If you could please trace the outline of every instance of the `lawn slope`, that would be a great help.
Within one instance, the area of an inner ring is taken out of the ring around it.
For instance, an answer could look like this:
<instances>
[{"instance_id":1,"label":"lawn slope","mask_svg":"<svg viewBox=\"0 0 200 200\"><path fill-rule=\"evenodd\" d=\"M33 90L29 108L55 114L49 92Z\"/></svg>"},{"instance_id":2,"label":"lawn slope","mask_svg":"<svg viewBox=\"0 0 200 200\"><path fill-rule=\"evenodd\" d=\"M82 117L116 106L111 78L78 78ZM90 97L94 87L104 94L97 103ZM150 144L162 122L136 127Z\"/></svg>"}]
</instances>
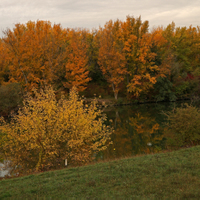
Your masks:
<instances>
[{"instance_id":1,"label":"lawn slope","mask_svg":"<svg viewBox=\"0 0 200 200\"><path fill-rule=\"evenodd\" d=\"M177 151L131 158L85 166L77 168L73 168L54 171L12 179L2 180L0 182L0 199L200 199L200 146L183 149Z\"/></svg>"}]
</instances>

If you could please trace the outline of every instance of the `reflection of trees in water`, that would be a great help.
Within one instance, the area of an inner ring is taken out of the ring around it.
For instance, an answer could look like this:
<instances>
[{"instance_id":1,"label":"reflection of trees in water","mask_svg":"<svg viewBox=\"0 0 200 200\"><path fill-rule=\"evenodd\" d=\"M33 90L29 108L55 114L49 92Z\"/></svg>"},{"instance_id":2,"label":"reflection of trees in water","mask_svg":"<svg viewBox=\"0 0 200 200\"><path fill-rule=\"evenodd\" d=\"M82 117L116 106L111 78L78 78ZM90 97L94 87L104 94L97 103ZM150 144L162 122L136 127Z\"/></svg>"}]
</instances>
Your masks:
<instances>
[{"instance_id":1,"label":"reflection of trees in water","mask_svg":"<svg viewBox=\"0 0 200 200\"><path fill-rule=\"evenodd\" d=\"M158 147L163 139L163 135L161 133L161 127L157 121L156 122L156 117L152 117L152 115L147 112L141 112L131 113L127 110L124 115L129 115L128 117L121 114L117 111L115 111L115 117L113 123L114 128L115 126L115 132L112 136L113 145L110 145L106 151L105 150L103 154L104 159L115 158L123 157L128 156L140 154L144 154L152 153L158 151Z\"/></svg>"},{"instance_id":2,"label":"reflection of trees in water","mask_svg":"<svg viewBox=\"0 0 200 200\"><path fill-rule=\"evenodd\" d=\"M163 139L163 135L159 133L160 127L160 125L156 122L155 118L149 117L150 116L145 116L138 113L137 113L135 117L131 117L130 120L130 124L133 128L132 140L133 142L134 150L136 154L145 153L155 152L155 148L154 147L155 145L161 143L159 142Z\"/></svg>"}]
</instances>

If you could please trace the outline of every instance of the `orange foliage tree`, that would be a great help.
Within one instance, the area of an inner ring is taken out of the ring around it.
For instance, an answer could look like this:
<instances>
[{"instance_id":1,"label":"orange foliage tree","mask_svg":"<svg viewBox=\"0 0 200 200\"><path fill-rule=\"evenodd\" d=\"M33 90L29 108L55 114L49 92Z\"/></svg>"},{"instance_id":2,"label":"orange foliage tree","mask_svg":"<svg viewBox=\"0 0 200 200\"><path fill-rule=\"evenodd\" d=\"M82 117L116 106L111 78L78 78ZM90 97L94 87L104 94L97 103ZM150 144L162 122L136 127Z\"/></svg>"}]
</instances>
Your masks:
<instances>
[{"instance_id":1,"label":"orange foliage tree","mask_svg":"<svg viewBox=\"0 0 200 200\"><path fill-rule=\"evenodd\" d=\"M170 74L171 69L172 55L166 51L168 47L168 41L164 38L163 33L163 28L161 27L157 27L159 28L156 28L151 31L152 49L156 54L156 56L155 60L158 59L157 64L159 68L158 72L159 76L164 77Z\"/></svg>"},{"instance_id":2,"label":"orange foliage tree","mask_svg":"<svg viewBox=\"0 0 200 200\"><path fill-rule=\"evenodd\" d=\"M63 55L66 37L65 38L65 33L59 25L52 26L50 22L46 21L40 21L34 22L30 21L26 24L15 24L13 31L8 29L4 32L5 36L3 39L8 49L8 54L10 78L10 82L19 82L23 85L28 89L40 86L51 83L56 80L61 77L57 77L59 69L63 64L64 60L62 55Z\"/></svg>"},{"instance_id":3,"label":"orange foliage tree","mask_svg":"<svg viewBox=\"0 0 200 200\"><path fill-rule=\"evenodd\" d=\"M44 87L44 85L52 84L56 90L65 88L69 89L76 86L79 91L85 90L89 81L92 80L97 83L104 81L106 79L113 91L116 100L121 88L126 85L128 92L133 93L136 98L159 86L159 80L163 81L167 80L179 96L198 86L199 69L200 28L189 27L175 28L174 21L165 28L157 27L149 33L149 21L142 22L141 17L135 18L128 15L124 22L118 20L114 21L111 20L97 30L90 31L83 29L64 29L58 24L53 25L47 21L40 21L34 22L30 21L25 24L16 24L13 30L8 29L4 32L4 36L0 41L0 84L4 84L4 82L18 82L29 90L33 87ZM185 81L189 77L196 77L195 81ZM127 82L125 84L125 77Z\"/></svg>"},{"instance_id":4,"label":"orange foliage tree","mask_svg":"<svg viewBox=\"0 0 200 200\"><path fill-rule=\"evenodd\" d=\"M121 24L119 20L118 20L114 22L111 20L102 28L100 26L99 33L99 53L98 62L105 77L112 88L114 93L115 99L117 99L119 90L119 85L124 79L125 75L127 71L125 66L126 62L125 56L123 52L123 37L122 33Z\"/></svg>"},{"instance_id":5,"label":"orange foliage tree","mask_svg":"<svg viewBox=\"0 0 200 200\"><path fill-rule=\"evenodd\" d=\"M89 73L88 68L88 57L87 53L88 49L87 39L88 31L79 29L75 30L71 29L73 30L68 30L67 37L68 45L67 45L65 53L66 57L66 62L65 69L66 73L65 74L66 82L63 82L64 87L71 89L73 86L77 86L78 91L82 91L87 88L86 87L87 83L91 80L88 76Z\"/></svg>"},{"instance_id":6,"label":"orange foliage tree","mask_svg":"<svg viewBox=\"0 0 200 200\"><path fill-rule=\"evenodd\" d=\"M5 79L8 79L8 61L7 58L8 60L7 52L8 54L8 49L7 47L2 39L0 39L0 85L4 84L7 80Z\"/></svg>"},{"instance_id":7,"label":"orange foliage tree","mask_svg":"<svg viewBox=\"0 0 200 200\"><path fill-rule=\"evenodd\" d=\"M154 62L154 59L156 55L155 53L151 51L152 43L151 36L148 32L148 21L142 22L140 17L135 19L134 17L127 16L126 21L122 23L122 27L124 39L124 46L123 51L125 55L127 61L126 66L128 72L127 77L127 88L129 92L133 92L135 96L139 96L141 92L145 92L149 90L155 84L156 80L155 73L158 69Z\"/></svg>"}]
</instances>

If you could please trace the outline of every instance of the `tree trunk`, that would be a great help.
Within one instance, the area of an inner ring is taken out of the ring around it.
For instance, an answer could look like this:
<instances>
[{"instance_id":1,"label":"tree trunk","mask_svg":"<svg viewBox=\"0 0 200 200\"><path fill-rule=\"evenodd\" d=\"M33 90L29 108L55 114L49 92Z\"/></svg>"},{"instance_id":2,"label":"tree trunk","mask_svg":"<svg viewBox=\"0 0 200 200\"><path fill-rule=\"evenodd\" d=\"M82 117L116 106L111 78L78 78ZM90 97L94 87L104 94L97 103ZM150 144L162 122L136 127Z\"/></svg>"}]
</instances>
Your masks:
<instances>
[{"instance_id":1,"label":"tree trunk","mask_svg":"<svg viewBox=\"0 0 200 200\"><path fill-rule=\"evenodd\" d=\"M118 90L117 92L113 83L112 82L112 86L114 94L115 99L117 100L118 96Z\"/></svg>"},{"instance_id":2,"label":"tree trunk","mask_svg":"<svg viewBox=\"0 0 200 200\"><path fill-rule=\"evenodd\" d=\"M115 96L115 100L119 99L118 98L118 93L115 92L114 95Z\"/></svg>"}]
</instances>

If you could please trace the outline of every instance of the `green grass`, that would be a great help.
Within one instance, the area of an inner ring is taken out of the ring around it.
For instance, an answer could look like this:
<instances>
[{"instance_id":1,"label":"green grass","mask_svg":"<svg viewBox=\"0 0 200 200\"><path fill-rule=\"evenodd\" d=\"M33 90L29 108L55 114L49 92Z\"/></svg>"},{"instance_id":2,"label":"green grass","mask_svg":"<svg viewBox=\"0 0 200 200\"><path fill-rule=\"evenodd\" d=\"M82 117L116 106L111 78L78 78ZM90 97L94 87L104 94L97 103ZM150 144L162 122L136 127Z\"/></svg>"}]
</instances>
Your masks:
<instances>
[{"instance_id":1,"label":"green grass","mask_svg":"<svg viewBox=\"0 0 200 200\"><path fill-rule=\"evenodd\" d=\"M200 146L196 146L188 149L182 149L177 151L124 159L108 162L94 164L77 168L72 168L49 172L17 178L9 179L0 181L0 199L200 199Z\"/></svg>"}]
</instances>

